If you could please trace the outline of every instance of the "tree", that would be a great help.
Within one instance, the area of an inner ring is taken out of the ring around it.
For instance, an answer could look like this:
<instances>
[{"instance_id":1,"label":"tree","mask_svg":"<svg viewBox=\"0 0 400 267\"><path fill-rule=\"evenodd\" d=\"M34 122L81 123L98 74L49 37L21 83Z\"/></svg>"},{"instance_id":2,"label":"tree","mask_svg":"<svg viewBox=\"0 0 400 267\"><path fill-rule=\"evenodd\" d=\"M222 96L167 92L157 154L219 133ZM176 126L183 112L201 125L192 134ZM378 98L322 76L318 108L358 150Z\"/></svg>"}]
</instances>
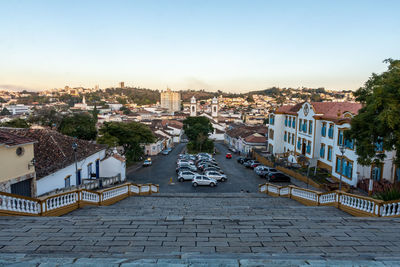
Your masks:
<instances>
[{"instance_id":1,"label":"tree","mask_svg":"<svg viewBox=\"0 0 400 267\"><path fill-rule=\"evenodd\" d=\"M30 126L27 122L26 120L18 118L11 120L7 122L1 123L0 126L3 127L21 128L29 128Z\"/></svg>"},{"instance_id":2,"label":"tree","mask_svg":"<svg viewBox=\"0 0 400 267\"><path fill-rule=\"evenodd\" d=\"M372 163L378 163L384 159L385 153L377 154L376 145L382 141L384 151L400 151L400 60L387 59L384 62L389 64L388 70L380 74L373 73L365 85L357 90L354 94L357 101L363 104L357 115L352 118L351 125L351 129L345 132L345 137L355 140L356 152L358 156L358 162L363 165L369 165ZM396 164L400 164L398 154L394 159Z\"/></svg>"},{"instance_id":3,"label":"tree","mask_svg":"<svg viewBox=\"0 0 400 267\"><path fill-rule=\"evenodd\" d=\"M119 122L105 122L99 131L99 137L96 142L110 146L108 147L122 146L124 151L123 154L125 155L128 162L138 161L143 155L143 144L151 143L155 141L155 138L149 127L147 125L137 122L131 122L127 123Z\"/></svg>"},{"instance_id":4,"label":"tree","mask_svg":"<svg viewBox=\"0 0 400 267\"><path fill-rule=\"evenodd\" d=\"M200 151L210 151L213 147L213 143L208 139L208 135L213 132L213 127L211 123L208 118L204 117L189 117L183 121L183 128L190 142L188 145L189 148L193 148L193 150Z\"/></svg>"},{"instance_id":5,"label":"tree","mask_svg":"<svg viewBox=\"0 0 400 267\"><path fill-rule=\"evenodd\" d=\"M120 111L122 111L124 115L130 115L132 113L130 109L124 106L123 105L120 109Z\"/></svg>"},{"instance_id":6,"label":"tree","mask_svg":"<svg viewBox=\"0 0 400 267\"><path fill-rule=\"evenodd\" d=\"M63 118L57 130L63 134L75 137L79 139L92 140L96 139L97 133L96 126L96 122L94 118L90 114L84 113L77 113L70 115Z\"/></svg>"},{"instance_id":7,"label":"tree","mask_svg":"<svg viewBox=\"0 0 400 267\"><path fill-rule=\"evenodd\" d=\"M0 113L1 116L10 115L11 115L10 111L6 108L4 107L2 111Z\"/></svg>"},{"instance_id":8,"label":"tree","mask_svg":"<svg viewBox=\"0 0 400 267\"><path fill-rule=\"evenodd\" d=\"M35 123L43 126L52 127L58 127L62 121L63 117L58 111L53 108L41 108L43 109L36 110L35 113L28 118L28 122L33 123Z\"/></svg>"}]
</instances>

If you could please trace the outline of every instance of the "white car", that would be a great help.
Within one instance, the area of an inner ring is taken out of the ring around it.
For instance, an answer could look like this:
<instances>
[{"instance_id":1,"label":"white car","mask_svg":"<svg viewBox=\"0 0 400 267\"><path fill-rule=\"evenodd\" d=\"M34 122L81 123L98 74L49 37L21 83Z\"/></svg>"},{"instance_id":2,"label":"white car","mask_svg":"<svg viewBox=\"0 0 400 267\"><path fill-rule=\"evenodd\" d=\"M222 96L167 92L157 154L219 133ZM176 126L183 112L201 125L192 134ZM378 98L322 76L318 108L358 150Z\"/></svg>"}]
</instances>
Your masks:
<instances>
[{"instance_id":1,"label":"white car","mask_svg":"<svg viewBox=\"0 0 400 267\"><path fill-rule=\"evenodd\" d=\"M195 163L191 160L185 159L178 159L177 162L177 164L184 163L188 163L193 164Z\"/></svg>"},{"instance_id":2,"label":"white car","mask_svg":"<svg viewBox=\"0 0 400 267\"><path fill-rule=\"evenodd\" d=\"M178 167L176 168L187 167L192 171L197 171L197 167L193 164L188 163L184 162L180 163L176 166Z\"/></svg>"},{"instance_id":3,"label":"white car","mask_svg":"<svg viewBox=\"0 0 400 267\"><path fill-rule=\"evenodd\" d=\"M198 175L198 174L191 171L183 171L178 173L178 181L181 182L185 181L186 180L193 180L194 177Z\"/></svg>"},{"instance_id":4,"label":"white car","mask_svg":"<svg viewBox=\"0 0 400 267\"><path fill-rule=\"evenodd\" d=\"M216 171L208 171L204 173L204 175L210 178L214 179L218 181L225 182L227 180L227 176L224 174L222 174Z\"/></svg>"},{"instance_id":5,"label":"white car","mask_svg":"<svg viewBox=\"0 0 400 267\"><path fill-rule=\"evenodd\" d=\"M197 187L199 185L207 185L213 187L217 185L217 181L215 179L209 178L203 175L198 175L194 177L192 181L192 186Z\"/></svg>"}]
</instances>

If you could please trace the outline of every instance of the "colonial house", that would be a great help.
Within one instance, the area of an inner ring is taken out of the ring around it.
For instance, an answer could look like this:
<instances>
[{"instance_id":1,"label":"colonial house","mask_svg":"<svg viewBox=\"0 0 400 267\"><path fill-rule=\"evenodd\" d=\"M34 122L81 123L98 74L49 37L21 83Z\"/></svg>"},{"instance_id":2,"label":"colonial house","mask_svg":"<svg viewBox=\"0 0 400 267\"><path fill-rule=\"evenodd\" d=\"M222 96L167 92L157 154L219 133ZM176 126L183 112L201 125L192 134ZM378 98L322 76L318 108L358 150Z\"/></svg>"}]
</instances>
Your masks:
<instances>
[{"instance_id":1,"label":"colonial house","mask_svg":"<svg viewBox=\"0 0 400 267\"><path fill-rule=\"evenodd\" d=\"M386 179L392 182L396 174L392 152L386 152L387 157L382 165L378 166L363 166L358 163L353 140L346 140L343 133L350 128L350 124L352 117L356 115L361 107L360 103L340 102L306 102L294 105L285 105L270 113L269 118L268 151L274 154L288 153L297 156L302 155L308 159L317 161L318 167L328 170L334 178L339 179L341 175L344 182L354 186L357 185L358 180L365 178L371 178L375 180ZM381 144L377 144L377 152L383 149ZM341 152L341 146L344 153Z\"/></svg>"},{"instance_id":2,"label":"colonial house","mask_svg":"<svg viewBox=\"0 0 400 267\"><path fill-rule=\"evenodd\" d=\"M256 149L265 150L267 146L267 140L266 136L267 132L267 128L264 126L259 126L237 125L233 125L231 129L226 132L224 136L224 142L229 146L235 149L241 154L245 155L249 155L252 151Z\"/></svg>"},{"instance_id":3,"label":"colonial house","mask_svg":"<svg viewBox=\"0 0 400 267\"><path fill-rule=\"evenodd\" d=\"M4 128L0 128L0 191L15 194L31 197L36 197L36 178L34 162L34 146L35 140L28 137L22 137L11 133Z\"/></svg>"},{"instance_id":4,"label":"colonial house","mask_svg":"<svg viewBox=\"0 0 400 267\"><path fill-rule=\"evenodd\" d=\"M184 132L183 129L183 123L179 121L175 120L162 120L161 123L163 127L163 130L173 137L173 142L175 143L179 143L181 140L182 136Z\"/></svg>"},{"instance_id":5,"label":"colonial house","mask_svg":"<svg viewBox=\"0 0 400 267\"><path fill-rule=\"evenodd\" d=\"M58 189L67 188L81 185L87 179L97 179L101 177L106 177L120 175L122 180L126 180L125 171L125 161L120 158L115 158L115 155L107 155L105 146L95 144L89 141L77 139L67 136L55 131L46 129L17 129L7 128L6 131L11 134L34 141L34 156L30 157L30 162L34 158L34 163L36 174L36 187L37 196L39 196Z\"/></svg>"}]
</instances>

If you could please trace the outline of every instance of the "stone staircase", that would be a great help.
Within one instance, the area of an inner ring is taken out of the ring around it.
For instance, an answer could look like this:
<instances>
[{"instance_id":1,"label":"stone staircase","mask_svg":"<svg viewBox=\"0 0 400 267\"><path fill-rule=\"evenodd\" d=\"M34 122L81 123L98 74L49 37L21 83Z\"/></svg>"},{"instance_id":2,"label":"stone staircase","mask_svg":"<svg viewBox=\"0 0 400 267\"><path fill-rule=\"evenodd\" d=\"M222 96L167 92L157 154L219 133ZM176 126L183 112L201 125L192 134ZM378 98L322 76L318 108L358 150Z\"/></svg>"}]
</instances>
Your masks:
<instances>
[{"instance_id":1,"label":"stone staircase","mask_svg":"<svg viewBox=\"0 0 400 267\"><path fill-rule=\"evenodd\" d=\"M234 266L289 265L293 266L318 265L368 265L374 261L390 265L391 261L398 264L400 247L400 220L393 218L359 218L353 217L333 207L326 206L308 207L288 198L270 197L264 194L239 193L235 194L160 194L149 196L132 196L110 206L87 206L60 217L0 217L0 266L15 263L36 266L41 262L53 266L60 264L110 266L138 266L169 265L180 266L213 265Z\"/></svg>"}]
</instances>

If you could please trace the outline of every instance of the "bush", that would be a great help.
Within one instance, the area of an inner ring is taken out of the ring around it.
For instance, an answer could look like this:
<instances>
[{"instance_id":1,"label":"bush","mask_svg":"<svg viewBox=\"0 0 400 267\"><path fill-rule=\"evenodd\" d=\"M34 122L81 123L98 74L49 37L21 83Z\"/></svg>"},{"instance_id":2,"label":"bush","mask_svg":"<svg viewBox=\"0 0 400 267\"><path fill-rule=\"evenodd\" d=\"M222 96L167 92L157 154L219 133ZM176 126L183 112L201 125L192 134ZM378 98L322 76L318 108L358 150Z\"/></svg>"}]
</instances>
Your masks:
<instances>
[{"instance_id":1,"label":"bush","mask_svg":"<svg viewBox=\"0 0 400 267\"><path fill-rule=\"evenodd\" d=\"M382 192L377 193L373 196L376 200L377 199L385 201L399 200L400 198L400 191L398 188L394 187L390 189Z\"/></svg>"},{"instance_id":2,"label":"bush","mask_svg":"<svg viewBox=\"0 0 400 267\"><path fill-rule=\"evenodd\" d=\"M206 140L202 145L201 150L198 149L199 146L195 143L193 142L189 142L187 145L188 152L191 154L195 154L201 152L213 153L214 151L214 142L211 140Z\"/></svg>"}]
</instances>

